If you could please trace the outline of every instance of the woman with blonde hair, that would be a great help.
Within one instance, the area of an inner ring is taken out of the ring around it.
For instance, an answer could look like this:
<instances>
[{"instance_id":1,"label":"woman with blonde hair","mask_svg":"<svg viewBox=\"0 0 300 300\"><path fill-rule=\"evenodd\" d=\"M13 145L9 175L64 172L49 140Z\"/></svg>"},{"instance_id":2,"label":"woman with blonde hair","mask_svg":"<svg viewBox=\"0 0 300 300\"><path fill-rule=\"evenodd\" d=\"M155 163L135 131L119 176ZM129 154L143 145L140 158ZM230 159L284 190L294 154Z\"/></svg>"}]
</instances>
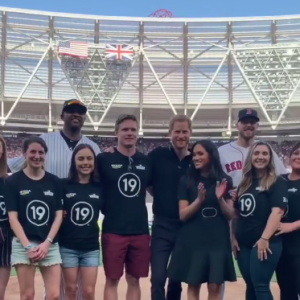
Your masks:
<instances>
[{"instance_id":1,"label":"woman with blonde hair","mask_svg":"<svg viewBox=\"0 0 300 300\"><path fill-rule=\"evenodd\" d=\"M257 142L252 145L247 156L243 170L243 178L237 190L237 201L234 203L237 210L237 223L234 237L237 241L239 245L239 250L237 253L237 261L243 278L246 284L246 300L272 300L273 298L270 288L270 282L276 268L282 252L282 241L280 236L276 236L275 234L279 227L282 218L287 207L288 192L286 180L281 177L276 175L272 150L269 144L262 142Z\"/></svg>"},{"instance_id":2,"label":"woman with blonde hair","mask_svg":"<svg viewBox=\"0 0 300 300\"><path fill-rule=\"evenodd\" d=\"M4 296L7 284L9 279L10 273L10 260L11 252L12 234L11 232L6 209L3 197L3 187L5 178L8 176L7 171L7 153L6 144L4 139L0 134L0 300L4 300Z\"/></svg>"}]
</instances>

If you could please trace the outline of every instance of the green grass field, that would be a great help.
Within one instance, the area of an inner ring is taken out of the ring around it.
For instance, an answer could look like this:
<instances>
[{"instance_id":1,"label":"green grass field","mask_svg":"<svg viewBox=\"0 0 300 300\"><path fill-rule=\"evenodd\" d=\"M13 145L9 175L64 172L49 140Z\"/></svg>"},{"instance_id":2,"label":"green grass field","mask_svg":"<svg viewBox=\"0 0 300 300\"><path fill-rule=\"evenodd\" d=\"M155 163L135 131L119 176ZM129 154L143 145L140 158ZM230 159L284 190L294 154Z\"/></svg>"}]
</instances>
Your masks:
<instances>
[{"instance_id":1,"label":"green grass field","mask_svg":"<svg viewBox=\"0 0 300 300\"><path fill-rule=\"evenodd\" d=\"M241 277L241 275L238 267L237 264L236 260L234 260L234 263L237 277ZM14 267L11 272L11 276L15 276L16 274ZM276 277L274 274L272 281L276 281ZM101 222L99 221L98 223L101 230ZM102 264L101 254L100 256L100 260L101 264Z\"/></svg>"}]
</instances>

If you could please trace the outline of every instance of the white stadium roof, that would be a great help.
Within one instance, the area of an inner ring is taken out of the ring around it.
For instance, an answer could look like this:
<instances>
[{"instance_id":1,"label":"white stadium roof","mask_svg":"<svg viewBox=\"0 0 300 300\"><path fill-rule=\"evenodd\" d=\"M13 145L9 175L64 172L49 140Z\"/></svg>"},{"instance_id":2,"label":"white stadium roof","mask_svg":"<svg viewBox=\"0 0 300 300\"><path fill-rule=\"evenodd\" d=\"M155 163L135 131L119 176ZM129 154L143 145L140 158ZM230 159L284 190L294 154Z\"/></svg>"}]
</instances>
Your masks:
<instances>
[{"instance_id":1,"label":"white stadium roof","mask_svg":"<svg viewBox=\"0 0 300 300\"><path fill-rule=\"evenodd\" d=\"M63 101L72 98L79 98L89 106L89 114L85 128L86 132L97 134L112 134L115 118L120 114L136 114L140 119L140 133L146 136L164 136L167 132L167 122L175 114L187 114L193 118L196 136L219 136L233 129L239 109L249 107L258 109L261 119L261 127L264 134L292 134L300 125L300 16L265 17L255 18L216 18L208 19L111 17L44 12L0 7L0 29L1 79L0 90L2 130L37 132L56 129L61 126L60 114ZM57 49L59 42L87 42L89 48L88 59L80 60L59 55ZM134 52L131 63L120 61L108 62L105 57L106 44L133 46Z\"/></svg>"}]
</instances>

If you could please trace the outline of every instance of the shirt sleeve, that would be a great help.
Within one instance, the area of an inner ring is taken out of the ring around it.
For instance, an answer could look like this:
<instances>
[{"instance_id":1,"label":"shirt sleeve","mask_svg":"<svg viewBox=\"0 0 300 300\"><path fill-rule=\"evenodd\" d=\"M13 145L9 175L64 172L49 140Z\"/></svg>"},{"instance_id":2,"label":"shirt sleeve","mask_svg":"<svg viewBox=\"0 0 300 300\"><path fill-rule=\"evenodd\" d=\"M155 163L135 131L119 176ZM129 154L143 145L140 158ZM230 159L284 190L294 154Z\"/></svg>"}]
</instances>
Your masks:
<instances>
[{"instance_id":1,"label":"shirt sleeve","mask_svg":"<svg viewBox=\"0 0 300 300\"><path fill-rule=\"evenodd\" d=\"M223 151L222 149L224 148L222 148L224 146L219 147L218 149L220 160L221 165L224 172L226 172L225 164L224 160Z\"/></svg>"},{"instance_id":2,"label":"shirt sleeve","mask_svg":"<svg viewBox=\"0 0 300 300\"><path fill-rule=\"evenodd\" d=\"M19 195L17 190L12 181L13 180L5 180L4 183L4 192L3 190L4 200L7 212L11 212L13 211L15 212L19 212Z\"/></svg>"},{"instance_id":3,"label":"shirt sleeve","mask_svg":"<svg viewBox=\"0 0 300 300\"><path fill-rule=\"evenodd\" d=\"M56 189L56 211L63 210L64 208L64 198L63 187L63 183L64 181L57 178Z\"/></svg>"},{"instance_id":4,"label":"shirt sleeve","mask_svg":"<svg viewBox=\"0 0 300 300\"><path fill-rule=\"evenodd\" d=\"M104 154L105 153L99 153L96 158L96 162L98 173L100 177L101 182L102 180L102 178L101 178L103 174L102 162L102 158Z\"/></svg>"},{"instance_id":5,"label":"shirt sleeve","mask_svg":"<svg viewBox=\"0 0 300 300\"><path fill-rule=\"evenodd\" d=\"M178 201L183 200L189 201L188 198L189 198L188 195L187 178L186 176L183 176L180 181L179 183L178 190Z\"/></svg>"},{"instance_id":6,"label":"shirt sleeve","mask_svg":"<svg viewBox=\"0 0 300 300\"><path fill-rule=\"evenodd\" d=\"M280 176L279 176L274 184L270 187L269 193L269 197L271 204L271 208L276 207L286 210L288 203L288 190L287 181L283 178Z\"/></svg>"}]
</instances>

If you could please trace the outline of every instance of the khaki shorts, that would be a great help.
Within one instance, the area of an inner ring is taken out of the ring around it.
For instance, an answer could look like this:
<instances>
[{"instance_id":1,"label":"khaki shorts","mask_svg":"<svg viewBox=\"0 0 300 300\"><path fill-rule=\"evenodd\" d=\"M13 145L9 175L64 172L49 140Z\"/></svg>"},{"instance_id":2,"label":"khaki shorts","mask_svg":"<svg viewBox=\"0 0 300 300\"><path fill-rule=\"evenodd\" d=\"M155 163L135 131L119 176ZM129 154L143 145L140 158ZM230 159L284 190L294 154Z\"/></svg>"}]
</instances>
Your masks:
<instances>
[{"instance_id":1,"label":"khaki shorts","mask_svg":"<svg viewBox=\"0 0 300 300\"><path fill-rule=\"evenodd\" d=\"M26 254L26 252L24 248L20 242L16 237L14 237L12 243L11 263L12 267L19 264L32 265L39 267L45 267L60 264L62 263L62 261L59 249L58 243L52 244L49 248L47 256L42 260L36 263L31 263ZM40 244L35 242L31 241L30 242L33 247L34 247L39 245Z\"/></svg>"}]
</instances>

